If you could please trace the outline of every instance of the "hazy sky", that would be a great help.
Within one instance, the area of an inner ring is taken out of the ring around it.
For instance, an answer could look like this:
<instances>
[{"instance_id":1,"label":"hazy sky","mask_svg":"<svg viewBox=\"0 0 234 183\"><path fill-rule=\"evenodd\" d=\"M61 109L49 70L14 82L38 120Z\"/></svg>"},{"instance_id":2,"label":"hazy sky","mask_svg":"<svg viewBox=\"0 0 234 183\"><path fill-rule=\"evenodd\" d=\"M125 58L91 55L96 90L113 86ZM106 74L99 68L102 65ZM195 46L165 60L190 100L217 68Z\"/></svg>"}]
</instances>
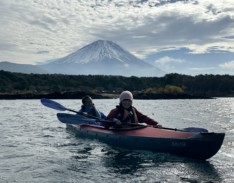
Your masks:
<instances>
[{"instance_id":1,"label":"hazy sky","mask_svg":"<svg viewBox=\"0 0 234 183\"><path fill-rule=\"evenodd\" d=\"M67 55L96 40L111 40L136 56L158 67L167 72L174 72L194 75L210 73L217 74L230 74L234 75L234 0L142 0L45 0L0 0L0 61L8 61L16 63L22 63L35 64L42 61L59 58Z\"/></svg>"}]
</instances>

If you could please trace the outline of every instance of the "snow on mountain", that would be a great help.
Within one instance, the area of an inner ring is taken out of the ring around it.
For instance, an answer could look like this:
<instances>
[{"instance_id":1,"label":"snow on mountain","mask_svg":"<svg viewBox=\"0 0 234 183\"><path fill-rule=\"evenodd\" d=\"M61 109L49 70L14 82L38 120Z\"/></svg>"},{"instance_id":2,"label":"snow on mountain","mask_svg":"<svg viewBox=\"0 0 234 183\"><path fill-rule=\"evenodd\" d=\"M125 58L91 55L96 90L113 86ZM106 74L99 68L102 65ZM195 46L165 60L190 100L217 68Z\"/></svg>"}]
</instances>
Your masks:
<instances>
[{"instance_id":1,"label":"snow on mountain","mask_svg":"<svg viewBox=\"0 0 234 183\"><path fill-rule=\"evenodd\" d=\"M148 64L142 61L123 49L119 46L111 41L104 41L100 40L86 46L75 52L63 58L57 60L55 63L60 63L58 64L65 63L71 63L84 64L91 63L100 62L107 61L105 62L111 61L114 57L116 61L126 66L129 64L149 65Z\"/></svg>"},{"instance_id":2,"label":"snow on mountain","mask_svg":"<svg viewBox=\"0 0 234 183\"><path fill-rule=\"evenodd\" d=\"M118 45L111 41L100 40L92 43L82 48L75 52L46 64L40 66L41 68L46 70L51 73L74 74L83 74L87 75L89 74L94 75L98 74L103 75L111 75L134 76L161 76L165 74L164 72L159 69L136 57L125 50Z\"/></svg>"}]
</instances>

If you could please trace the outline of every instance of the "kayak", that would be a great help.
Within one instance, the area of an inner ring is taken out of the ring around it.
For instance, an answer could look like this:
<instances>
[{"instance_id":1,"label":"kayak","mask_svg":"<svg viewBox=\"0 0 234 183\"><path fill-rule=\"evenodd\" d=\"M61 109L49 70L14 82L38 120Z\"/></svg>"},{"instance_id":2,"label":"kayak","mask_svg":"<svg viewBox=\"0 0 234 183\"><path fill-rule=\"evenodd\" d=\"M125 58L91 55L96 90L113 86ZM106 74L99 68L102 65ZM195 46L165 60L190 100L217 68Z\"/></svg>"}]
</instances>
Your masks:
<instances>
[{"instance_id":1,"label":"kayak","mask_svg":"<svg viewBox=\"0 0 234 183\"><path fill-rule=\"evenodd\" d=\"M67 129L73 132L77 136L81 137L86 138L96 139L109 145L128 149L137 150L151 151L157 153L168 153L172 154L196 159L205 160L210 158L218 152L222 145L226 133L217 133L205 131L205 132L190 131L167 128L157 128L150 126L142 126L142 125L126 128L117 128L107 129L99 124L98 125L93 123L94 119L88 118L82 119L75 115L68 114L62 113L58 113L57 116L60 121L66 124Z\"/></svg>"},{"instance_id":2,"label":"kayak","mask_svg":"<svg viewBox=\"0 0 234 183\"><path fill-rule=\"evenodd\" d=\"M128 149L139 150L143 150L155 152L169 153L181 156L203 160L209 159L217 153L221 147L225 136L225 133L208 132L208 130L203 128L197 128L191 127L183 129L175 129L162 127L160 128L156 128L152 126L134 125L134 127L128 128L117 128L107 129L101 125L112 122L104 119L100 119L90 115L85 115L79 112L65 107L57 102L45 98L41 98L41 103L45 106L56 110L63 111L68 111L76 113L76 115L69 114L65 113L57 113L58 120L61 122L66 124L68 129L75 133L77 136L96 139L111 145Z\"/></svg>"}]
</instances>

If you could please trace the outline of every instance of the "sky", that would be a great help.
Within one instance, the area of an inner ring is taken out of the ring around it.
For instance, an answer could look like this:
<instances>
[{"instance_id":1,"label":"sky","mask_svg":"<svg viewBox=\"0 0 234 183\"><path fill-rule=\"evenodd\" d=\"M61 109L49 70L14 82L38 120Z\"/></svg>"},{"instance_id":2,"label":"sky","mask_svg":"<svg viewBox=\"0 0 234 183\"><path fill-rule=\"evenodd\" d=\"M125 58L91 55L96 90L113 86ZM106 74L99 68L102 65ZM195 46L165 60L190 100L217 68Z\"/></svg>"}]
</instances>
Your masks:
<instances>
[{"instance_id":1,"label":"sky","mask_svg":"<svg viewBox=\"0 0 234 183\"><path fill-rule=\"evenodd\" d=\"M234 0L128 0L22 0L0 0L0 61L6 61L23 64L36 64L43 61L60 58L65 56L97 40L109 40L114 42L123 48L136 56L166 72L192 75L205 74L225 74L234 75Z\"/></svg>"}]
</instances>

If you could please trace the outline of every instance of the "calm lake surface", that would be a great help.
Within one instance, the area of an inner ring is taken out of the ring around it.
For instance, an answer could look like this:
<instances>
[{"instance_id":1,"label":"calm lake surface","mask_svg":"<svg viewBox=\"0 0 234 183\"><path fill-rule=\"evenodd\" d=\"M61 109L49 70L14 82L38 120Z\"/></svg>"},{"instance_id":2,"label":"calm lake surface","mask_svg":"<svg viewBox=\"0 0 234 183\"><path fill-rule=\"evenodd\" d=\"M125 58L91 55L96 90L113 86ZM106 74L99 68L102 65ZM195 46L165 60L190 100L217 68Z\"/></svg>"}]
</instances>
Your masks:
<instances>
[{"instance_id":1,"label":"calm lake surface","mask_svg":"<svg viewBox=\"0 0 234 183\"><path fill-rule=\"evenodd\" d=\"M206 161L198 161L179 157L161 153L154 153L143 151L133 151L115 148L103 143L94 140L84 139L76 137L67 130L65 124L59 122L56 118L57 111L46 107L41 104L39 100L0 100L0 182L52 182L56 183L65 182L71 183L79 182L84 183L101 182L99 183L108 182L114 183L125 182L177 182L185 183L208 182L217 182L234 183L234 98L219 98L208 100L135 100L134 104L140 111L157 120L161 125L172 128L201 127L216 132L225 132L226 136L223 145L218 153L210 159ZM118 99L111 99L107 100L94 100L96 107L106 114L118 103ZM54 100L69 108L78 110L81 104L81 100Z\"/></svg>"}]
</instances>

